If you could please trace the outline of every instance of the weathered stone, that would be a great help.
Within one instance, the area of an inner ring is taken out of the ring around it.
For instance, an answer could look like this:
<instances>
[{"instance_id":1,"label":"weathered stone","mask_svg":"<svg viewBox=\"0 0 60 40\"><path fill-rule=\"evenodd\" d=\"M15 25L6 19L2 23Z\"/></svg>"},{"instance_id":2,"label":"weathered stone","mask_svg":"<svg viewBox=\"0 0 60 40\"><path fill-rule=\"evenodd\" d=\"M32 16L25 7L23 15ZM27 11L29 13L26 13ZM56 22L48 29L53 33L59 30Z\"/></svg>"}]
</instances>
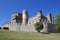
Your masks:
<instances>
[{"instance_id":1,"label":"weathered stone","mask_svg":"<svg viewBox=\"0 0 60 40\"><path fill-rule=\"evenodd\" d=\"M9 30L12 30L12 31L28 31L28 32L38 32L35 29L34 25L36 22L40 22L41 21L43 23L43 29L40 32L48 33L49 31L53 31L54 26L53 26L53 23L52 23L52 17L51 14L49 14L47 16L44 16L42 15L42 11L41 10L37 12L37 15L35 17L32 17L32 18L28 18L28 14L26 10L23 11L23 14L16 13L12 15L12 20L10 26L9 26ZM27 24L25 25L25 24ZM51 28L52 28L52 29ZM50 29L51 29L51 30Z\"/></svg>"},{"instance_id":2,"label":"weathered stone","mask_svg":"<svg viewBox=\"0 0 60 40\"><path fill-rule=\"evenodd\" d=\"M48 30L48 25L47 21L42 22L43 24L43 29L39 32L45 33L49 33Z\"/></svg>"}]
</instances>

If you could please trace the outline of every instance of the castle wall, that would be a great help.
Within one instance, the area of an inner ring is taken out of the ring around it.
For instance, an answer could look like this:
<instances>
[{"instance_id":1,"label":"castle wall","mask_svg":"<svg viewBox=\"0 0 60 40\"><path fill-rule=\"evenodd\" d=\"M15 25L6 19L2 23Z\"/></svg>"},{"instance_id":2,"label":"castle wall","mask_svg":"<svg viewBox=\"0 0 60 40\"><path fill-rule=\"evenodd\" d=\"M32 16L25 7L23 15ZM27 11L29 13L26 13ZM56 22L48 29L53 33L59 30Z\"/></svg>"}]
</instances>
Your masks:
<instances>
[{"instance_id":1,"label":"castle wall","mask_svg":"<svg viewBox=\"0 0 60 40\"><path fill-rule=\"evenodd\" d=\"M22 12L23 14L20 15L18 13L17 14L15 14L12 16L12 21L10 25L10 30L13 30L13 31L28 31L28 32L38 32L35 29L34 25L36 22L40 22L40 21L44 23L43 26L44 26L43 30L45 30L46 29L47 31L44 31L47 32L48 30L47 29L49 28L49 30L52 28L53 29L53 27L52 27L53 25L52 25L52 20L51 20L52 18L50 14L45 17L45 16L42 15L42 11L41 10L37 12L37 15L31 18L28 18L28 12L25 10ZM46 22L46 25L45 25ZM47 21L45 22L45 21ZM22 23L20 24L20 23ZM49 27L47 28L47 27ZM26 24L26 25L25 24ZM50 27L51 26L51 27Z\"/></svg>"},{"instance_id":2,"label":"castle wall","mask_svg":"<svg viewBox=\"0 0 60 40\"><path fill-rule=\"evenodd\" d=\"M37 32L35 29L34 25L32 24L28 24L26 25L21 25L20 30L21 31L33 32Z\"/></svg>"},{"instance_id":3,"label":"castle wall","mask_svg":"<svg viewBox=\"0 0 60 40\"><path fill-rule=\"evenodd\" d=\"M16 24L18 23L11 23L9 27L9 30L14 31L20 31L20 25L21 27L20 23Z\"/></svg>"}]
</instances>

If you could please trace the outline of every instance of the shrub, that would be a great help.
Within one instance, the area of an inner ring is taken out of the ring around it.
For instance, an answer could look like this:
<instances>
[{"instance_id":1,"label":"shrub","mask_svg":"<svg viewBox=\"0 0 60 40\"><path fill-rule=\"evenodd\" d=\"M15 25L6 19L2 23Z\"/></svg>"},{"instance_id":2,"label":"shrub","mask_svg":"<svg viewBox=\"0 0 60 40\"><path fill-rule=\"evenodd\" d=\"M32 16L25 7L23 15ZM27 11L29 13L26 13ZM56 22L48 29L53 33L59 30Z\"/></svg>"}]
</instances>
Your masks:
<instances>
[{"instance_id":1,"label":"shrub","mask_svg":"<svg viewBox=\"0 0 60 40\"><path fill-rule=\"evenodd\" d=\"M39 33L41 29L42 31L43 26L42 22L36 22L38 23L34 23L36 24L34 25L36 30L37 30Z\"/></svg>"}]
</instances>

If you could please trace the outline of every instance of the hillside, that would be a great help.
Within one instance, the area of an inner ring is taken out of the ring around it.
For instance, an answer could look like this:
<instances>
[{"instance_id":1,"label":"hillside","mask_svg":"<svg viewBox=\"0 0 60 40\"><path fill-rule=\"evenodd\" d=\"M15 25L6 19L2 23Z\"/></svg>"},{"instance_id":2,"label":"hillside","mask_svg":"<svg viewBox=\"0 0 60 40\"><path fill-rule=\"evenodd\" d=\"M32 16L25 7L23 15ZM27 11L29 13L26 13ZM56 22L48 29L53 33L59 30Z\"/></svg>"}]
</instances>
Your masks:
<instances>
[{"instance_id":1,"label":"hillside","mask_svg":"<svg viewBox=\"0 0 60 40\"><path fill-rule=\"evenodd\" d=\"M54 33L46 34L38 33L32 32L34 33L30 32L14 32L16 31L12 32L14 31L1 30L0 31L0 40L60 40L60 33Z\"/></svg>"}]
</instances>

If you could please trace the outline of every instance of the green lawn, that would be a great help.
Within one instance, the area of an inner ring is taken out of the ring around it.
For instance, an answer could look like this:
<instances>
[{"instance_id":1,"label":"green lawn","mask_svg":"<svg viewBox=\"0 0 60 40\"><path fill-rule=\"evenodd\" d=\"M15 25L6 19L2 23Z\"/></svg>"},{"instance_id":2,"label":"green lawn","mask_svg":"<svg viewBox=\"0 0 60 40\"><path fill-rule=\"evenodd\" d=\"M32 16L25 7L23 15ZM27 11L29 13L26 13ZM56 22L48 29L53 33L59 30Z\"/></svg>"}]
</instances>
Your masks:
<instances>
[{"instance_id":1,"label":"green lawn","mask_svg":"<svg viewBox=\"0 0 60 40\"><path fill-rule=\"evenodd\" d=\"M14 32L16 31L12 32L14 31L1 30L0 31L0 40L60 40L60 33L55 33L45 34L32 32Z\"/></svg>"}]
</instances>

